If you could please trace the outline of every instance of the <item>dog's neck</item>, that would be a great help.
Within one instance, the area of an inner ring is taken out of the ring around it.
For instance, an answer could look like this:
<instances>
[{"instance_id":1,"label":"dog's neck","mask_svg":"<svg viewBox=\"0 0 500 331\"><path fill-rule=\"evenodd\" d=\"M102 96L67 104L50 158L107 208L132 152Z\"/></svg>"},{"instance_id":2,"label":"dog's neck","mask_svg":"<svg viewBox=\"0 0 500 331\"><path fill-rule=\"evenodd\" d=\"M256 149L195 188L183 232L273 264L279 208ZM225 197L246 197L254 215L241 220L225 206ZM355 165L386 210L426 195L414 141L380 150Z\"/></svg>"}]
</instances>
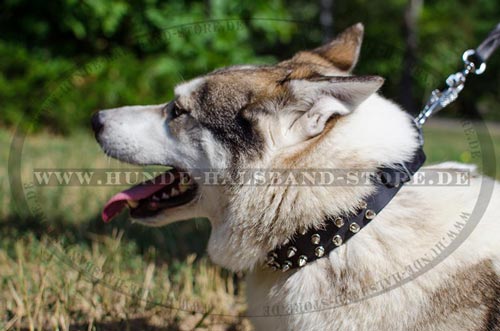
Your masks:
<instances>
[{"instance_id":1,"label":"dog's neck","mask_svg":"<svg viewBox=\"0 0 500 331\"><path fill-rule=\"evenodd\" d=\"M383 209L394 197L406 182L407 183L423 164L425 160L425 155L422 148L419 148L410 162L406 162L390 167L379 168L376 173L369 174L367 180L371 181L376 187L374 193L367 197L357 208L356 212L352 214L333 215L325 219L322 228L299 229L294 235L292 239L284 242L278 247L268 253L266 264L271 270L286 272L296 268L300 268L316 260L327 256L330 252L344 244L366 226L374 220ZM340 185L349 185L345 180ZM352 183L351 185L359 185L359 183ZM352 176L360 176L353 173Z\"/></svg>"},{"instance_id":2,"label":"dog's neck","mask_svg":"<svg viewBox=\"0 0 500 331\"><path fill-rule=\"evenodd\" d=\"M320 228L327 216L355 213L360 203L374 191L375 185L323 186L277 186L270 183L262 186L243 185L227 193L229 202L219 220L212 220L213 229L208 248L209 254L214 261L232 270L248 270L264 263L267 253L293 237L295 233L304 228ZM418 136L412 125L411 118L392 103L378 96L374 96L369 99L354 113L338 120L326 136L316 141L314 146L305 153L300 150L285 153L281 156L273 158L264 168L327 169L360 169L374 172L380 165L390 165L410 160L419 145ZM298 157L294 157L297 153L303 153Z\"/></svg>"}]
</instances>

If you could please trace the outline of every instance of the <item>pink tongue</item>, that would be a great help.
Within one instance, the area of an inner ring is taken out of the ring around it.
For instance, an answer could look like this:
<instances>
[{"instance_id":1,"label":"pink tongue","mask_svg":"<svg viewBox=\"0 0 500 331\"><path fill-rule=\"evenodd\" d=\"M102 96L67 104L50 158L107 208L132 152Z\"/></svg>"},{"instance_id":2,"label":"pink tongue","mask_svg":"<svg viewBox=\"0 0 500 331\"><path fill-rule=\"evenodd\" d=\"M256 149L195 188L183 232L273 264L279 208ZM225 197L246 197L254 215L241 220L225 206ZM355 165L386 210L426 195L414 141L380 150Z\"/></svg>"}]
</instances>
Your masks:
<instances>
[{"instance_id":1,"label":"pink tongue","mask_svg":"<svg viewBox=\"0 0 500 331\"><path fill-rule=\"evenodd\" d=\"M171 183L172 182L165 182L164 183L165 179L164 175L160 175L149 181L145 182L126 190L119 193L113 196L105 205L102 212L102 218L104 222L108 222L125 208L127 204L127 200L133 200L137 201L148 197Z\"/></svg>"}]
</instances>

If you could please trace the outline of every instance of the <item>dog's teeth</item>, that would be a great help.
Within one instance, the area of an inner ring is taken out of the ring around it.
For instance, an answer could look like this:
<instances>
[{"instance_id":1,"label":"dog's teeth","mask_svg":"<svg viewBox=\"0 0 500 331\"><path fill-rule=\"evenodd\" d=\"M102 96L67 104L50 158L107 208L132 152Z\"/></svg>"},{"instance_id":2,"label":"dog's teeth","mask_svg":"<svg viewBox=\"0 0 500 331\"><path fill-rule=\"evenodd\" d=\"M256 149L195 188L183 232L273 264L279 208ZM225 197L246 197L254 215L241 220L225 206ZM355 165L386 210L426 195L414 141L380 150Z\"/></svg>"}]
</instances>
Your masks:
<instances>
[{"instance_id":1,"label":"dog's teeth","mask_svg":"<svg viewBox=\"0 0 500 331\"><path fill-rule=\"evenodd\" d=\"M170 198L169 194L168 194L164 192L162 195L162 199L169 199Z\"/></svg>"},{"instance_id":2,"label":"dog's teeth","mask_svg":"<svg viewBox=\"0 0 500 331\"><path fill-rule=\"evenodd\" d=\"M137 201L133 200L127 200L127 203L130 207L135 208L140 204Z\"/></svg>"},{"instance_id":3,"label":"dog's teeth","mask_svg":"<svg viewBox=\"0 0 500 331\"><path fill-rule=\"evenodd\" d=\"M180 193L177 189L173 188L171 191L171 195L174 196L178 195Z\"/></svg>"}]
</instances>

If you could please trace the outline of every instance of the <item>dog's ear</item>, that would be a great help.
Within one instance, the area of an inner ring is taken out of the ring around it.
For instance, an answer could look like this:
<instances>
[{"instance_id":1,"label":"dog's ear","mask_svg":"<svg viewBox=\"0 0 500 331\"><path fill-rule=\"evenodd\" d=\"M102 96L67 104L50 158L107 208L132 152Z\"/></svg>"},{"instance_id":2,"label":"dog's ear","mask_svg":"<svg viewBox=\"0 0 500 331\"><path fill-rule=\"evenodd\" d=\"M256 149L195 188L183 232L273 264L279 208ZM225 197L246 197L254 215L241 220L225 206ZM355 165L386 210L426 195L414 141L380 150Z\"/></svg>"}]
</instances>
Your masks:
<instances>
[{"instance_id":1,"label":"dog's ear","mask_svg":"<svg viewBox=\"0 0 500 331\"><path fill-rule=\"evenodd\" d=\"M364 31L364 27L362 23L357 23L340 33L337 37L327 44L313 50L311 52L316 54L327 60L341 70L349 72L354 68L357 62L361 48Z\"/></svg>"},{"instance_id":2,"label":"dog's ear","mask_svg":"<svg viewBox=\"0 0 500 331\"><path fill-rule=\"evenodd\" d=\"M384 79L378 76L370 76L346 77L342 76L340 77L324 77L313 80L295 80L290 82L292 90L296 99L301 101L313 100L312 104L308 101L308 108L292 126L290 130L293 131L295 137L300 140L305 140L318 135L323 131L328 120L335 115L347 115L357 108L364 100L374 93L382 86Z\"/></svg>"}]
</instances>

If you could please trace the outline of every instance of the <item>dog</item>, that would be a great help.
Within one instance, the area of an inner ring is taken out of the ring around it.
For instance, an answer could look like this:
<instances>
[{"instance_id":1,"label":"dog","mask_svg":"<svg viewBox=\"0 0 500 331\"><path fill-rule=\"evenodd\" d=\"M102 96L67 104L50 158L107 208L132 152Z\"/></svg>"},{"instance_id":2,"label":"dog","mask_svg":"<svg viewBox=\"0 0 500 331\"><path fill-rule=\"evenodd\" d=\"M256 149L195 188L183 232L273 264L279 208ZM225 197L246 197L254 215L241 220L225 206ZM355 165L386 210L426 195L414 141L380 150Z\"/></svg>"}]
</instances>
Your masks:
<instances>
[{"instance_id":1,"label":"dog","mask_svg":"<svg viewBox=\"0 0 500 331\"><path fill-rule=\"evenodd\" d=\"M134 220L149 226L160 226L197 217L208 217L212 227L207 253L214 262L235 272L244 271L247 276L248 314L256 330L500 330L500 192L498 183L479 174L468 165L449 163L421 168L414 178L431 169L457 174L465 172L470 174L467 185L405 185L366 227L350 239L316 260L284 272L267 267L268 254L306 230L321 229L330 215L348 215L374 190L370 180L364 185L301 185L264 179L252 186L236 180L238 174L249 169L259 169L265 172L274 169L365 169L374 171L383 165L388 167L410 161L420 146L420 136L410 115L377 93L385 80L377 76L355 76L351 73L359 57L364 27L359 23L342 32L329 43L313 50L300 52L276 65L237 65L220 69L175 86L175 100L159 105L122 107L98 112L92 116L92 124L98 142L107 155L131 164L170 166L168 183L154 179L113 196L104 209L103 218L108 221L127 206ZM216 169L216 184L205 179L208 169Z\"/></svg>"}]
</instances>

